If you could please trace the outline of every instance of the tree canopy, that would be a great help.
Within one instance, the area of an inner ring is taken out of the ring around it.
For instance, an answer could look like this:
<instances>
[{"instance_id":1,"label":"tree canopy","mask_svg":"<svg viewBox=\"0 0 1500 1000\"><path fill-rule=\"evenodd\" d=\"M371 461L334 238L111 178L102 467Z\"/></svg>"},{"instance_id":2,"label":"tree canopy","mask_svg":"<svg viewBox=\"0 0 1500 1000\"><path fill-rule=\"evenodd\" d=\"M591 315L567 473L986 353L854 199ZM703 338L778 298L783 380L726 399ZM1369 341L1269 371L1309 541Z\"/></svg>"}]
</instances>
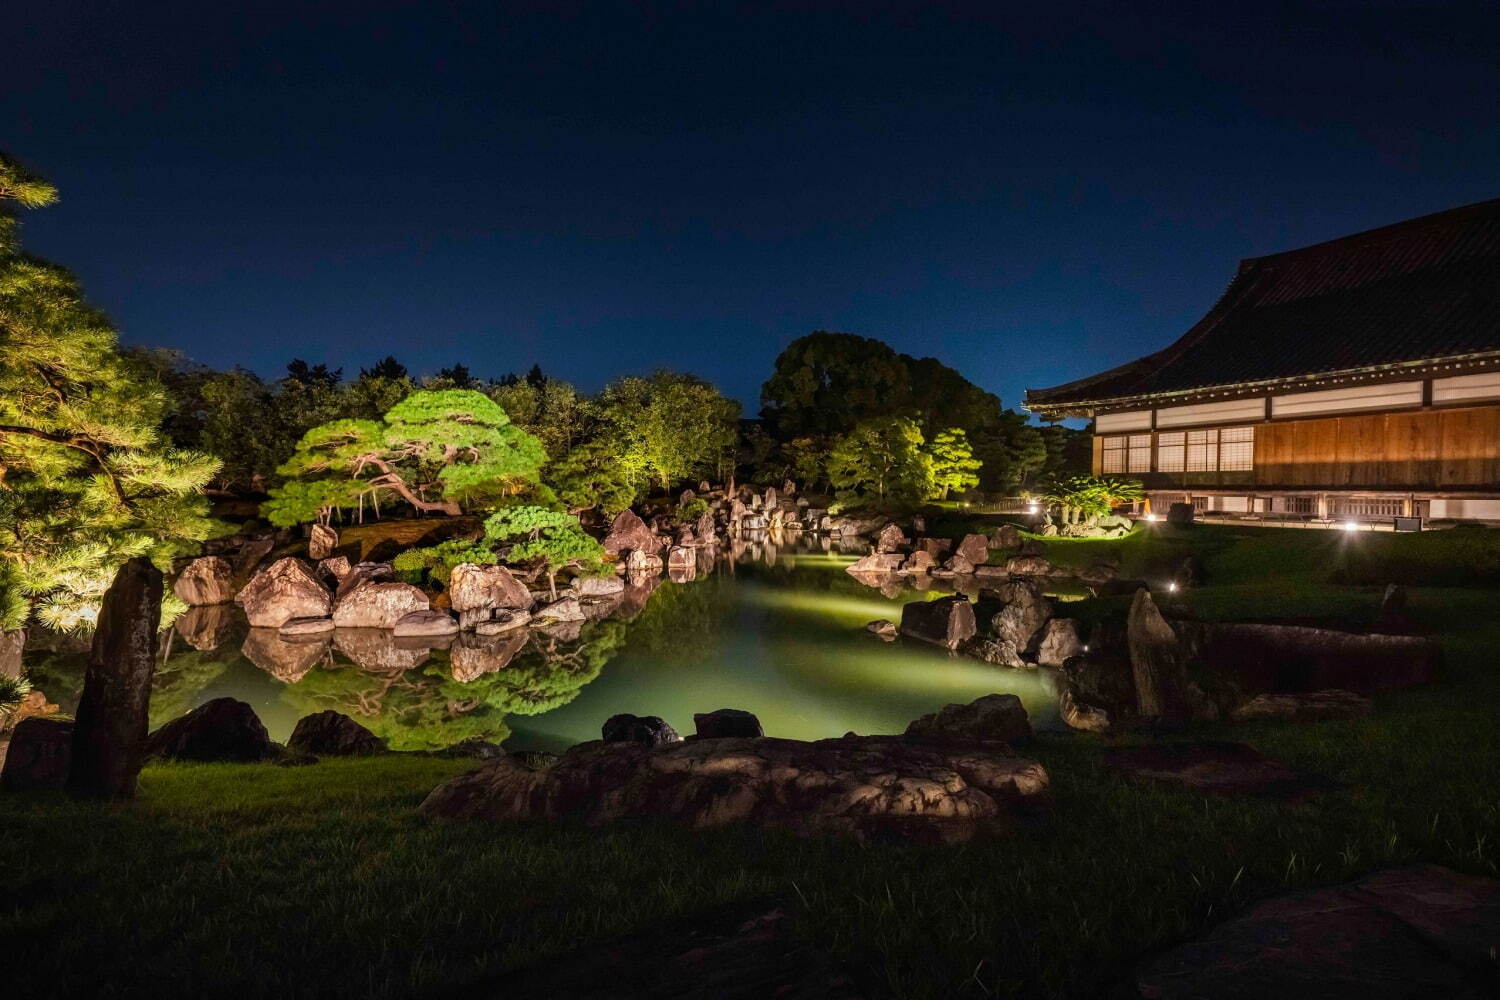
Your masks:
<instances>
[{"instance_id":1,"label":"tree canopy","mask_svg":"<svg viewBox=\"0 0 1500 1000\"><path fill-rule=\"evenodd\" d=\"M738 434L739 405L702 378L660 370L647 378L627 377L607 385L598 402L598 417L605 427L601 436L618 454L625 479L640 488L652 485L667 491L674 482L697 475L722 476L732 471Z\"/></svg>"},{"instance_id":2,"label":"tree canopy","mask_svg":"<svg viewBox=\"0 0 1500 1000\"><path fill-rule=\"evenodd\" d=\"M168 412L166 395L148 365L119 351L115 331L101 313L87 304L76 278L63 268L28 255L20 248L16 218L0 213L0 559L9 565L0 582L12 591L1 603L9 628L34 611L50 624L68 627L92 624L99 600L120 563L141 553L163 560L216 531L201 490L218 466L208 455L172 448L159 431ZM35 209L56 200L50 185L0 153L0 203Z\"/></svg>"},{"instance_id":3,"label":"tree canopy","mask_svg":"<svg viewBox=\"0 0 1500 1000\"><path fill-rule=\"evenodd\" d=\"M511 424L505 412L484 394L473 390L447 389L416 391L388 410L381 421L340 419L315 427L304 435L292 457L278 471L288 482L274 490L263 510L274 524L287 525L328 518L334 509L362 508L367 498L377 510L382 500L399 499L418 511L458 515L466 505L512 494L536 484L546 456L537 438Z\"/></svg>"},{"instance_id":4,"label":"tree canopy","mask_svg":"<svg viewBox=\"0 0 1500 1000\"><path fill-rule=\"evenodd\" d=\"M920 427L914 420L904 417L870 418L836 441L828 457L828 474L841 506L905 507L917 504L931 496L934 488L931 457L924 449L924 438Z\"/></svg>"}]
</instances>

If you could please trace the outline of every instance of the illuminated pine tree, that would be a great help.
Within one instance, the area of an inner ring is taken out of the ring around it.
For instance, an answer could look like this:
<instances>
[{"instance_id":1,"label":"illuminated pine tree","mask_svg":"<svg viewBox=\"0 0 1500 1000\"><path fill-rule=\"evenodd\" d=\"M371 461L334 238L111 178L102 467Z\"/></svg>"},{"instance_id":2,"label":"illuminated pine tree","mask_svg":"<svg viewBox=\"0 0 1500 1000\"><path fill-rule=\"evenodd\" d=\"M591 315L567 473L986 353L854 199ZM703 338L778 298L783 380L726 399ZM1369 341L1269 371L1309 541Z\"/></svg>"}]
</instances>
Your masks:
<instances>
[{"instance_id":1,"label":"illuminated pine tree","mask_svg":"<svg viewBox=\"0 0 1500 1000\"><path fill-rule=\"evenodd\" d=\"M101 597L120 563L141 553L162 562L189 549L216 529L201 489L218 465L209 456L169 448L160 430L167 408L163 390L150 369L139 359L122 354L108 319L86 303L76 278L65 269L22 252L15 215L0 211L0 561L5 562L2 628L15 628L34 613L50 626L91 626ZM0 153L0 208L38 208L56 200L52 186Z\"/></svg>"},{"instance_id":2,"label":"illuminated pine tree","mask_svg":"<svg viewBox=\"0 0 1500 1000\"><path fill-rule=\"evenodd\" d=\"M976 487L980 482L978 472L984 464L975 458L965 431L960 428L950 428L937 433L929 443L927 449L931 459L933 479L942 499L947 499L951 490L963 491Z\"/></svg>"}]
</instances>

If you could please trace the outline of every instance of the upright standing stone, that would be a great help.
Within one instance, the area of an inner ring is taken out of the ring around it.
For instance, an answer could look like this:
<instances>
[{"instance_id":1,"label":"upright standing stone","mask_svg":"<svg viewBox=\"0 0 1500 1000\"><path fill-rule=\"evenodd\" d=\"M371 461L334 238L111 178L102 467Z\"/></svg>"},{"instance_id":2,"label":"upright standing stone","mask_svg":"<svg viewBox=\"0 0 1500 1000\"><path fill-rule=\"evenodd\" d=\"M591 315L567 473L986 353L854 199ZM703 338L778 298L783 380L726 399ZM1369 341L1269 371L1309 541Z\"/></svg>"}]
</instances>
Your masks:
<instances>
[{"instance_id":1,"label":"upright standing stone","mask_svg":"<svg viewBox=\"0 0 1500 1000\"><path fill-rule=\"evenodd\" d=\"M141 766L148 728L148 706L157 653L157 639L163 590L163 575L143 556L124 563L103 599L75 722L68 788L75 793L116 798L132 798Z\"/></svg>"},{"instance_id":2,"label":"upright standing stone","mask_svg":"<svg viewBox=\"0 0 1500 1000\"><path fill-rule=\"evenodd\" d=\"M1160 614L1148 589L1136 591L1129 613L1127 624L1127 639L1136 691L1138 713L1143 717L1183 718L1186 714L1184 698L1186 681L1182 650L1176 633Z\"/></svg>"}]
</instances>

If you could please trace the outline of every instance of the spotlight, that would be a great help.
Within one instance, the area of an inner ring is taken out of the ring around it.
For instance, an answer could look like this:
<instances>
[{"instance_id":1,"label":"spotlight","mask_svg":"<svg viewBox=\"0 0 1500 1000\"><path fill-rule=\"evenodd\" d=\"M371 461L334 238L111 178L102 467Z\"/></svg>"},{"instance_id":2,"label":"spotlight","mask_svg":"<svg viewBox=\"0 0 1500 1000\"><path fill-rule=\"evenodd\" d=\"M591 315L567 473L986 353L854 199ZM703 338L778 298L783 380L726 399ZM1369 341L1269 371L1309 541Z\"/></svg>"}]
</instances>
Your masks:
<instances>
[{"instance_id":1,"label":"spotlight","mask_svg":"<svg viewBox=\"0 0 1500 1000\"><path fill-rule=\"evenodd\" d=\"M1340 525L1341 529L1348 532L1358 531L1359 526L1356 522L1348 521Z\"/></svg>"},{"instance_id":2,"label":"spotlight","mask_svg":"<svg viewBox=\"0 0 1500 1000\"><path fill-rule=\"evenodd\" d=\"M1156 522L1159 516L1154 513L1149 513L1145 515L1145 520L1149 522Z\"/></svg>"},{"instance_id":3,"label":"spotlight","mask_svg":"<svg viewBox=\"0 0 1500 1000\"><path fill-rule=\"evenodd\" d=\"M1167 588L1169 592L1175 592L1178 590L1178 586L1177 582L1173 581L1168 583L1168 588Z\"/></svg>"}]
</instances>

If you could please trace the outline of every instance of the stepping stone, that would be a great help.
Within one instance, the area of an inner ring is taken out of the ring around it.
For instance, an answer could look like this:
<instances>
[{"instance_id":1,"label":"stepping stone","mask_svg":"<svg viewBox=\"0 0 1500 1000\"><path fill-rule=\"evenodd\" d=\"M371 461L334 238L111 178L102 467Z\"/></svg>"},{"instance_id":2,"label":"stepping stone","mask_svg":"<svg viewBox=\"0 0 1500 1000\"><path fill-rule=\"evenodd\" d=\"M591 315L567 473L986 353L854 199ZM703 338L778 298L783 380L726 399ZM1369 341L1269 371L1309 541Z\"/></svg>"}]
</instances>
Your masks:
<instances>
[{"instance_id":1,"label":"stepping stone","mask_svg":"<svg viewBox=\"0 0 1500 1000\"><path fill-rule=\"evenodd\" d=\"M1148 782L1170 785L1205 794L1228 795L1250 795L1284 801L1299 801L1337 787L1336 783L1324 777L1300 771L1266 757L1247 744L1231 742L1174 742L1135 747L1110 748L1104 751L1104 764L1109 768L1128 777Z\"/></svg>"},{"instance_id":2,"label":"stepping stone","mask_svg":"<svg viewBox=\"0 0 1500 1000\"><path fill-rule=\"evenodd\" d=\"M1355 882L1275 897L1181 945L1140 963L1127 995L1160 1000L1474 1000L1497 995L1495 947L1500 938L1500 881L1460 874L1438 866L1425 865L1374 872Z\"/></svg>"}]
</instances>

